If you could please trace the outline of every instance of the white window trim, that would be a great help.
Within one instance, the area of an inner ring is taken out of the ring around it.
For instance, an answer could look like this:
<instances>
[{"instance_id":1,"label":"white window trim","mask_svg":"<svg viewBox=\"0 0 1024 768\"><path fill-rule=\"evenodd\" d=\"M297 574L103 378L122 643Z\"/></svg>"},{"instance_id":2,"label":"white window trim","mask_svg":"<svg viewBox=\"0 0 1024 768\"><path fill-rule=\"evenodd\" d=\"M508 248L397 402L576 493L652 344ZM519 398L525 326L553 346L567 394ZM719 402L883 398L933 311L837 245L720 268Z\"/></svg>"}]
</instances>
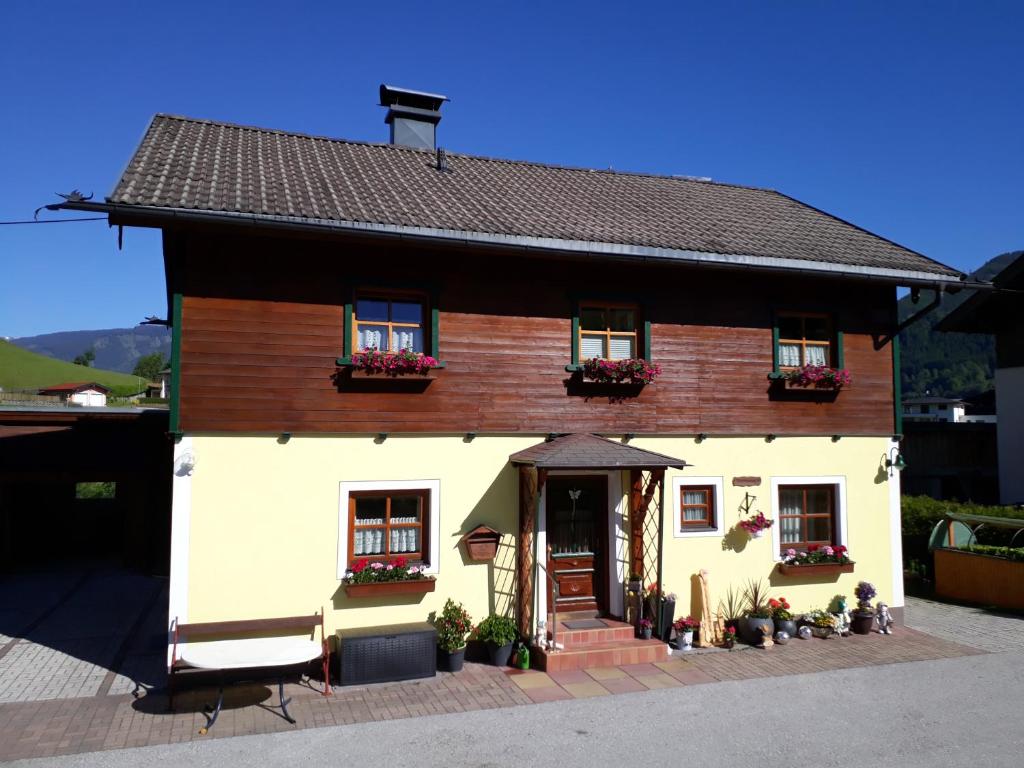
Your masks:
<instances>
[{"instance_id":1,"label":"white window trim","mask_svg":"<svg viewBox=\"0 0 1024 768\"><path fill-rule=\"evenodd\" d=\"M836 495L838 526L838 540L834 543L848 546L847 515L846 477L841 475L827 476L779 476L771 478L771 504L773 524L772 528L773 550L772 554L774 562L781 562L781 534L779 492L779 485L833 485L836 489Z\"/></svg>"},{"instance_id":2,"label":"white window trim","mask_svg":"<svg viewBox=\"0 0 1024 768\"><path fill-rule=\"evenodd\" d=\"M337 580L343 580L349 565L347 558L348 547L349 497L352 492L423 490L429 491L428 533L429 543L429 564L423 572L433 575L439 574L440 489L440 480L396 480L394 481L341 481L340 486L338 518L339 522L337 568Z\"/></svg>"},{"instance_id":3,"label":"white window trim","mask_svg":"<svg viewBox=\"0 0 1024 768\"><path fill-rule=\"evenodd\" d=\"M724 478L720 476L677 476L672 479L672 502L671 507L673 518L673 534L675 538L685 538L718 537L722 536L723 524L722 506L724 493ZM714 525L712 529L686 530L682 527L681 489L689 486L712 486L714 490L714 498L713 509Z\"/></svg>"}]
</instances>

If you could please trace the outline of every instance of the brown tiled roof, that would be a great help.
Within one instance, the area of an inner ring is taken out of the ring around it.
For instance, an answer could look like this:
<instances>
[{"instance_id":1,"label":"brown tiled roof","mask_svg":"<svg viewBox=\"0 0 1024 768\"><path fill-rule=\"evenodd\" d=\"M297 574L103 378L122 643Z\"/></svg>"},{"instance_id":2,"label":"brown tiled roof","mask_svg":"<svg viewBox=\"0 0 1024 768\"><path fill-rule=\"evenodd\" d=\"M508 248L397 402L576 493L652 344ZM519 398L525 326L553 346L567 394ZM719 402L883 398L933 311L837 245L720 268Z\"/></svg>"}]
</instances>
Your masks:
<instances>
[{"instance_id":1,"label":"brown tiled roof","mask_svg":"<svg viewBox=\"0 0 1024 768\"><path fill-rule=\"evenodd\" d=\"M99 391L110 392L109 388L101 384L94 382L85 381L81 382L72 382L62 383L40 389L39 393L58 392L76 392L87 389L94 389Z\"/></svg>"},{"instance_id":2,"label":"brown tiled roof","mask_svg":"<svg viewBox=\"0 0 1024 768\"><path fill-rule=\"evenodd\" d=\"M728 256L727 262L757 264L766 259L784 259L792 266L834 265L840 271L893 270L951 279L959 272L775 191L674 177L561 167L448 153L448 171L438 171L432 152L388 145L354 142L157 114L107 202L115 204L314 222L320 224L342 223L422 229L456 236L534 238L544 247L559 248L563 244L607 244L629 255L629 248L666 249L672 253Z\"/></svg>"},{"instance_id":3,"label":"brown tiled roof","mask_svg":"<svg viewBox=\"0 0 1024 768\"><path fill-rule=\"evenodd\" d=\"M593 434L578 433L559 436L511 455L509 459L512 464L532 465L544 469L624 469L681 468L687 465L685 461L620 443Z\"/></svg>"}]
</instances>

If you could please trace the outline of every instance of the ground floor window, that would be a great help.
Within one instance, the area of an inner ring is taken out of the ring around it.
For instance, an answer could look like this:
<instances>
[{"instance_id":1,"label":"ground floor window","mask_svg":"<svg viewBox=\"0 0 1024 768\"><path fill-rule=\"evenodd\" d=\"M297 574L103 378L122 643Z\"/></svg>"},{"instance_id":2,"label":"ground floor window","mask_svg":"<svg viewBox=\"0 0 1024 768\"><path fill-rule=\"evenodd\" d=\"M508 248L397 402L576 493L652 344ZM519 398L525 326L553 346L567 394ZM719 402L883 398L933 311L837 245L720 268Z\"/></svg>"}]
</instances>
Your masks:
<instances>
[{"instance_id":1,"label":"ground floor window","mask_svg":"<svg viewBox=\"0 0 1024 768\"><path fill-rule=\"evenodd\" d=\"M429 506L429 489L405 490L353 491L349 495L349 559L369 558L386 562L398 557L414 562L426 562Z\"/></svg>"},{"instance_id":2,"label":"ground floor window","mask_svg":"<svg viewBox=\"0 0 1024 768\"><path fill-rule=\"evenodd\" d=\"M721 507L723 495L723 479L718 477L676 476L672 481L672 509L674 521L674 532L676 537L720 535L721 531Z\"/></svg>"},{"instance_id":3,"label":"ground floor window","mask_svg":"<svg viewBox=\"0 0 1024 768\"><path fill-rule=\"evenodd\" d=\"M781 538L781 552L790 549L805 549L810 545L816 544L822 546L840 544L837 538L838 524L837 526L836 487L830 484L806 484L804 485L779 485L778 490L779 518Z\"/></svg>"}]
</instances>

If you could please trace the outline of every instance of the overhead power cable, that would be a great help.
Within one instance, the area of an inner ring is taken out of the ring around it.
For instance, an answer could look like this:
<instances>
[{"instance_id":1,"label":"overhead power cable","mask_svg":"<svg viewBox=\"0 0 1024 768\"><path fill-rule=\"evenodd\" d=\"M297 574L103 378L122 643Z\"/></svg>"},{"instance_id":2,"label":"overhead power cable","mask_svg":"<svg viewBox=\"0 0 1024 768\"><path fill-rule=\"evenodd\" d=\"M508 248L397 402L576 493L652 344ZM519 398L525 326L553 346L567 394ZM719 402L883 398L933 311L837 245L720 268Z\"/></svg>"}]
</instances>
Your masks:
<instances>
[{"instance_id":1,"label":"overhead power cable","mask_svg":"<svg viewBox=\"0 0 1024 768\"><path fill-rule=\"evenodd\" d=\"M107 220L107 216L101 216L97 217L85 217L69 219L37 220L26 220L0 221L0 225L46 224L66 223L90 221Z\"/></svg>"}]
</instances>

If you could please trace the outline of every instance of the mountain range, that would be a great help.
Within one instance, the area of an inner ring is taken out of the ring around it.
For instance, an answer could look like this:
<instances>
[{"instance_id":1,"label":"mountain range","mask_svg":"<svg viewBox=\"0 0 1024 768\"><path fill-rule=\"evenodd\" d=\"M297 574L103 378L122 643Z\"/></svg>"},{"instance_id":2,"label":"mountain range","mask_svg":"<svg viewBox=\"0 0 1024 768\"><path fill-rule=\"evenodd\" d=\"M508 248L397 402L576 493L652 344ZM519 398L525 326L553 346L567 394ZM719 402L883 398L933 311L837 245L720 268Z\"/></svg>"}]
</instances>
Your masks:
<instances>
[{"instance_id":1,"label":"mountain range","mask_svg":"<svg viewBox=\"0 0 1024 768\"><path fill-rule=\"evenodd\" d=\"M95 354L93 367L130 374L141 356L158 352L169 360L171 348L171 333L165 326L141 325L134 328L124 328L57 332L34 336L9 339L13 344L39 354L69 362L91 348Z\"/></svg>"}]
</instances>

